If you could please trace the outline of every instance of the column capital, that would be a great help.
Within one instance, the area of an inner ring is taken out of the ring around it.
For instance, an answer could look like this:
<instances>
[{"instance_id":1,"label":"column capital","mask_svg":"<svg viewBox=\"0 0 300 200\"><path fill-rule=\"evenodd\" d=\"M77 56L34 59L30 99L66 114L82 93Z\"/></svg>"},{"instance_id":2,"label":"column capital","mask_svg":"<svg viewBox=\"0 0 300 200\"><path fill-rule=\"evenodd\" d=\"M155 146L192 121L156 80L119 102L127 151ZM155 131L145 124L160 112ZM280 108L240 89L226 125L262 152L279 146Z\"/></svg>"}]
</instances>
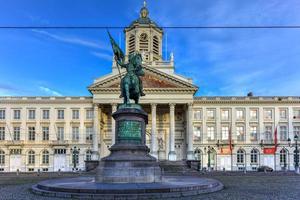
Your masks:
<instances>
[{"instance_id":1,"label":"column capital","mask_svg":"<svg viewBox=\"0 0 300 200\"><path fill-rule=\"evenodd\" d=\"M175 103L169 103L170 109L174 109L176 105Z\"/></svg>"},{"instance_id":2,"label":"column capital","mask_svg":"<svg viewBox=\"0 0 300 200\"><path fill-rule=\"evenodd\" d=\"M156 108L158 104L156 103L151 103L151 107L153 108L154 106Z\"/></svg>"}]
</instances>

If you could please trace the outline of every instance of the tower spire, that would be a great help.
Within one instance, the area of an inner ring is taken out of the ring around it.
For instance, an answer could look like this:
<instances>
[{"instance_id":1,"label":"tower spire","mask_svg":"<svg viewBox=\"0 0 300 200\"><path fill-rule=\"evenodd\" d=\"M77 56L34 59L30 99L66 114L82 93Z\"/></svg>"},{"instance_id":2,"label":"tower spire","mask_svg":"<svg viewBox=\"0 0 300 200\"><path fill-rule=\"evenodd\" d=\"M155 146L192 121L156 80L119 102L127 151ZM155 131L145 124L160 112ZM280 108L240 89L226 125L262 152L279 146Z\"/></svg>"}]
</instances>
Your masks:
<instances>
[{"instance_id":1,"label":"tower spire","mask_svg":"<svg viewBox=\"0 0 300 200\"><path fill-rule=\"evenodd\" d=\"M141 18L147 18L149 13L148 9L147 8L147 4L146 0L144 0L143 7L141 8L140 15Z\"/></svg>"}]
</instances>

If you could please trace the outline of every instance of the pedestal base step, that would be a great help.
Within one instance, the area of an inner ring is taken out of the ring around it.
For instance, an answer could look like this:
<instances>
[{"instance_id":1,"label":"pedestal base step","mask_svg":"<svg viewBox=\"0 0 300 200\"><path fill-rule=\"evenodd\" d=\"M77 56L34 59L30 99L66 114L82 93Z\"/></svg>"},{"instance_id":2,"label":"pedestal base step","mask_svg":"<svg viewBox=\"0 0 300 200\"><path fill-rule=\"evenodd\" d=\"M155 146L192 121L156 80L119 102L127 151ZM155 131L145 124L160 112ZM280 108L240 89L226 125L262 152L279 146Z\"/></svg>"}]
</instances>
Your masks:
<instances>
[{"instance_id":1,"label":"pedestal base step","mask_svg":"<svg viewBox=\"0 0 300 200\"><path fill-rule=\"evenodd\" d=\"M96 183L94 177L83 177L51 180L43 181L32 187L32 191L36 194L53 197L88 199L135 199L169 199L180 198L214 192L223 189L223 184L217 180L204 178L194 177L176 176L178 177L163 177L162 182L158 183L154 183L118 184Z\"/></svg>"}]
</instances>

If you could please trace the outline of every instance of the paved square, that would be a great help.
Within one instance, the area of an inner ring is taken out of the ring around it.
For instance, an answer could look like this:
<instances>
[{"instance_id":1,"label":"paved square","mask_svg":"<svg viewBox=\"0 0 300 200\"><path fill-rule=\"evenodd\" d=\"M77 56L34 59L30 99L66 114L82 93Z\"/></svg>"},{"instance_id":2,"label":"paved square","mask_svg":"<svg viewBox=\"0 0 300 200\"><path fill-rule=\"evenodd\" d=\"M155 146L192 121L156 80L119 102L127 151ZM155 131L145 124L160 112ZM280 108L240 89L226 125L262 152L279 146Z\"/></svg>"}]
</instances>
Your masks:
<instances>
[{"instance_id":1,"label":"paved square","mask_svg":"<svg viewBox=\"0 0 300 200\"><path fill-rule=\"evenodd\" d=\"M210 199L219 200L228 199L233 200L237 199L266 200L270 199L275 200L280 199L291 200L298 199L300 195L300 177L291 173L284 174L280 173L249 173L245 174L236 172L226 174L218 172L220 173L215 173L203 175L199 175L199 177L203 177L214 178L221 181L225 186L224 190L214 193L191 198L194 199ZM54 178L69 177L76 176L71 174L57 175L44 174L38 177L36 174L16 176L11 174L0 174L0 199L26 199L38 200L43 199L55 199L45 197L37 196L31 193L29 189L33 184L45 179Z\"/></svg>"}]
</instances>

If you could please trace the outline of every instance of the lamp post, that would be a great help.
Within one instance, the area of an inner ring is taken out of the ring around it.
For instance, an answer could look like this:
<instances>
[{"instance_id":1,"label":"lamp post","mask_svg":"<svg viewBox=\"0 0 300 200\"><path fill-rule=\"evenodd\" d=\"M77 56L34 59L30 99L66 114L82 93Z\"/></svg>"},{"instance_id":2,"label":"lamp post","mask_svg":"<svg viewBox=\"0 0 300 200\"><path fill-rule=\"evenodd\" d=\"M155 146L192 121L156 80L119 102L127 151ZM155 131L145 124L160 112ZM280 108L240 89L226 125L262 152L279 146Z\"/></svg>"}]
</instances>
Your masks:
<instances>
[{"instance_id":1,"label":"lamp post","mask_svg":"<svg viewBox=\"0 0 300 200\"><path fill-rule=\"evenodd\" d=\"M288 140L289 147L293 147L294 145L295 149L294 153L294 159L295 171L298 175L299 173L299 157L298 142L298 135L295 135L294 137L294 141L296 142L293 144L295 145L291 144L291 140L289 137Z\"/></svg>"},{"instance_id":2,"label":"lamp post","mask_svg":"<svg viewBox=\"0 0 300 200\"><path fill-rule=\"evenodd\" d=\"M211 156L210 158L211 151L213 148L209 146L207 148L208 160L208 165L207 163L208 168L208 171L211 171ZM206 152L206 147L205 150Z\"/></svg>"},{"instance_id":3,"label":"lamp post","mask_svg":"<svg viewBox=\"0 0 300 200\"><path fill-rule=\"evenodd\" d=\"M80 148L77 149L76 145L74 148L71 148L72 156L73 167L73 171L76 170L77 164L79 160L79 154Z\"/></svg>"}]
</instances>

